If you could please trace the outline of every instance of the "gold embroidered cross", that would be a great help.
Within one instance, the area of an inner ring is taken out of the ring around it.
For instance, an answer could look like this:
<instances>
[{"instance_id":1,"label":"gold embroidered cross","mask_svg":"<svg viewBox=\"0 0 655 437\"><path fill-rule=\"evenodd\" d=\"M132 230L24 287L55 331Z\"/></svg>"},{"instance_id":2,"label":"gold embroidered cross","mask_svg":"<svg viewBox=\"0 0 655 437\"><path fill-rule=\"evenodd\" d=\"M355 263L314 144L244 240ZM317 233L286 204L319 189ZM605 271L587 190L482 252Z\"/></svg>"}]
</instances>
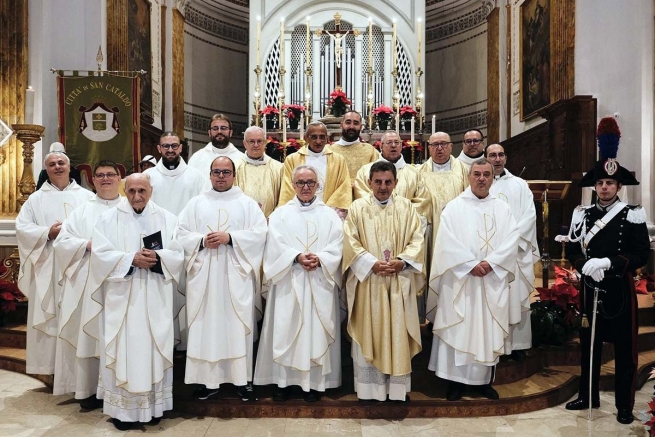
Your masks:
<instances>
[{"instance_id":1,"label":"gold embroidered cross","mask_svg":"<svg viewBox=\"0 0 655 437\"><path fill-rule=\"evenodd\" d=\"M486 249L485 256L489 253L489 250L493 251L495 249L491 245L490 241L494 237L496 232L495 227L495 222L494 218L486 214L483 214L484 223L485 229L485 236L483 237L478 230L478 237L485 243L480 247L481 251Z\"/></svg>"}]
</instances>

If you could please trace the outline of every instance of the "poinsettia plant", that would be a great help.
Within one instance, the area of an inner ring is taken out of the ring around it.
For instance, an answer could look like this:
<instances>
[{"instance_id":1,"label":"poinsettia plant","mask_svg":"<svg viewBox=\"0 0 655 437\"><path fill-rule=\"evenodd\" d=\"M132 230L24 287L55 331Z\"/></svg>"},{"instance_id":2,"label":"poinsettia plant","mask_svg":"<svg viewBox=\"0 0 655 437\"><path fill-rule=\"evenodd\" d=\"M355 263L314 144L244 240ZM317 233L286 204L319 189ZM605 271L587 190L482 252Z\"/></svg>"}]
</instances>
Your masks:
<instances>
[{"instance_id":1,"label":"poinsettia plant","mask_svg":"<svg viewBox=\"0 0 655 437\"><path fill-rule=\"evenodd\" d=\"M651 437L655 436L655 397L653 397L650 402L647 403L649 409L646 413L647 419L643 424L648 428L649 434ZM653 368L650 373L649 380L655 379L655 368Z\"/></svg>"},{"instance_id":2,"label":"poinsettia plant","mask_svg":"<svg viewBox=\"0 0 655 437\"><path fill-rule=\"evenodd\" d=\"M260 109L260 114L265 116L267 120L268 119L275 119L279 114L279 110L274 106L268 105L261 110Z\"/></svg>"},{"instance_id":3,"label":"poinsettia plant","mask_svg":"<svg viewBox=\"0 0 655 437\"><path fill-rule=\"evenodd\" d=\"M415 109L408 105L406 106L402 106L399 108L400 116L401 119L410 119L417 116L417 112Z\"/></svg>"},{"instance_id":4,"label":"poinsettia plant","mask_svg":"<svg viewBox=\"0 0 655 437\"><path fill-rule=\"evenodd\" d=\"M18 288L17 284L0 278L0 325L5 325L5 315L15 311L17 307L17 303L26 301L25 297Z\"/></svg>"},{"instance_id":5,"label":"poinsettia plant","mask_svg":"<svg viewBox=\"0 0 655 437\"><path fill-rule=\"evenodd\" d=\"M293 104L289 104L282 106L283 110L287 110L287 117L291 120L297 118L299 118L301 114L305 111L305 107L301 105Z\"/></svg>"},{"instance_id":6,"label":"poinsettia plant","mask_svg":"<svg viewBox=\"0 0 655 437\"><path fill-rule=\"evenodd\" d=\"M336 116L344 114L347 108L347 105L350 105L352 102L348 99L346 94L340 89L338 88L330 93L330 97L328 103L331 109L331 113Z\"/></svg>"},{"instance_id":7,"label":"poinsettia plant","mask_svg":"<svg viewBox=\"0 0 655 437\"><path fill-rule=\"evenodd\" d=\"M392 108L388 106L382 105L380 105L373 110L373 115L376 120L376 121L380 122L381 121L390 121L394 112Z\"/></svg>"}]
</instances>

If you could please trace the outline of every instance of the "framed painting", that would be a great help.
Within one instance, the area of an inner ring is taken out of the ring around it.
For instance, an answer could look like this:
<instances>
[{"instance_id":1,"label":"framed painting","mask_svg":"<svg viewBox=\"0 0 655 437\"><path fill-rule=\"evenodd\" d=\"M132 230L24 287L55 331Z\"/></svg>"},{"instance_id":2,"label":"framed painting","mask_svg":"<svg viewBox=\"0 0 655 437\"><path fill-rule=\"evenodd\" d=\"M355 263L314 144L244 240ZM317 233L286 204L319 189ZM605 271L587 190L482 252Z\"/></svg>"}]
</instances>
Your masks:
<instances>
[{"instance_id":1,"label":"framed painting","mask_svg":"<svg viewBox=\"0 0 655 437\"><path fill-rule=\"evenodd\" d=\"M550 82L551 60L551 5L550 0L525 0L520 7L520 109L520 121L526 120L536 115L537 111L551 103L551 86Z\"/></svg>"},{"instance_id":2,"label":"framed painting","mask_svg":"<svg viewBox=\"0 0 655 437\"><path fill-rule=\"evenodd\" d=\"M151 18L151 4L149 0L128 0L127 29L128 57L128 70L132 71L139 70L143 70L147 73L141 78L140 101L142 110L152 115L153 94L152 79Z\"/></svg>"}]
</instances>

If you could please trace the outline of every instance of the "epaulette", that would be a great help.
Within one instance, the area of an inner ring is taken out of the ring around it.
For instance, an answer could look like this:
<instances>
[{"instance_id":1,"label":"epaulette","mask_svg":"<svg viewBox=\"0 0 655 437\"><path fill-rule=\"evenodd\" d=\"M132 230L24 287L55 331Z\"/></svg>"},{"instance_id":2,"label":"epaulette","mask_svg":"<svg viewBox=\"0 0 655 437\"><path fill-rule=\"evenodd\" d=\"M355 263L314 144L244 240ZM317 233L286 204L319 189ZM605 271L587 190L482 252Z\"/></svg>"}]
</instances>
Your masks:
<instances>
[{"instance_id":1,"label":"epaulette","mask_svg":"<svg viewBox=\"0 0 655 437\"><path fill-rule=\"evenodd\" d=\"M592 206L588 206L580 205L574 209L572 216L572 224L576 224L581 223L584 219L586 210Z\"/></svg>"},{"instance_id":2,"label":"epaulette","mask_svg":"<svg viewBox=\"0 0 655 437\"><path fill-rule=\"evenodd\" d=\"M647 221L647 217L645 209L640 205L636 205L628 210L626 218L629 222L637 224L644 223Z\"/></svg>"}]
</instances>

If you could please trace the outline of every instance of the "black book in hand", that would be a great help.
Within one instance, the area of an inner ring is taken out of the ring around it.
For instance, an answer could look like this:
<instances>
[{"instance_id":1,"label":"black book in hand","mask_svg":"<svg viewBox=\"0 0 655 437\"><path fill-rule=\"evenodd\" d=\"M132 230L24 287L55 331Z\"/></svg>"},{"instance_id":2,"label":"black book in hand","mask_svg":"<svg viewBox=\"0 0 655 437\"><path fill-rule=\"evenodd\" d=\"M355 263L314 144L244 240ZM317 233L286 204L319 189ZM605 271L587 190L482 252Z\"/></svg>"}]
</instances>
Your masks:
<instances>
[{"instance_id":1,"label":"black book in hand","mask_svg":"<svg viewBox=\"0 0 655 437\"><path fill-rule=\"evenodd\" d=\"M151 250L159 250L163 249L163 243L161 233L161 231L158 231L148 236L144 236L143 239L144 248Z\"/></svg>"}]
</instances>

